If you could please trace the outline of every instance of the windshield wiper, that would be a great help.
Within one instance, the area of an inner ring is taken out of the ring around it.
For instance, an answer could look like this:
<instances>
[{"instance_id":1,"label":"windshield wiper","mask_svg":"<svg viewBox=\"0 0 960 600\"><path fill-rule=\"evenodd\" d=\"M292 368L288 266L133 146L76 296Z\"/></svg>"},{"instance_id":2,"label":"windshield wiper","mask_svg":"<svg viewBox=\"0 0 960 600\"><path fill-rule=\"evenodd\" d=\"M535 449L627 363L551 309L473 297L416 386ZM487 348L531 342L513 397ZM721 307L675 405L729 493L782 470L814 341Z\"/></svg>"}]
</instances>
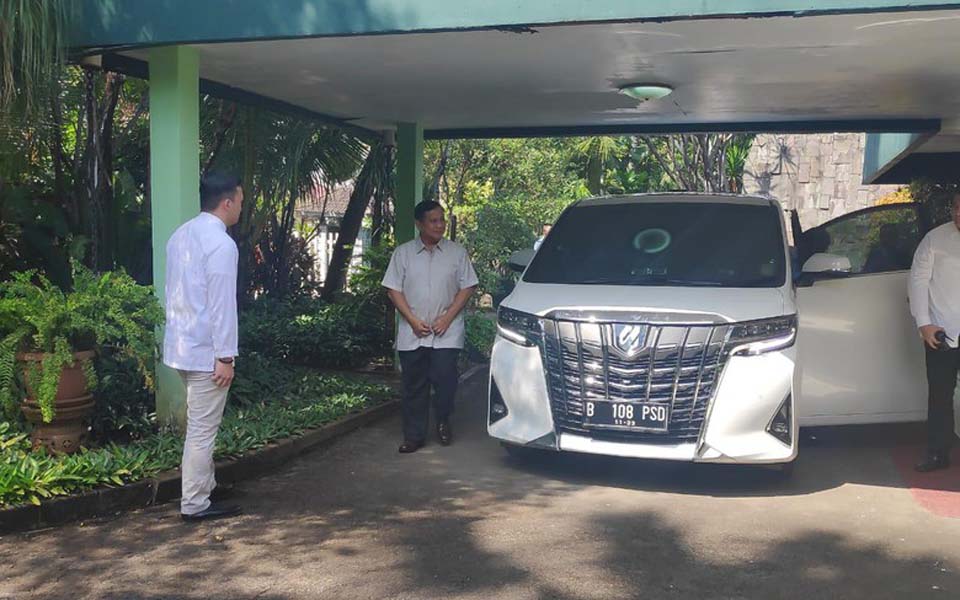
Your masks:
<instances>
[{"instance_id":1,"label":"windshield wiper","mask_svg":"<svg viewBox=\"0 0 960 600\"><path fill-rule=\"evenodd\" d=\"M683 286L706 287L722 287L725 285L721 282L713 281L689 280L673 279L668 282Z\"/></svg>"},{"instance_id":2,"label":"windshield wiper","mask_svg":"<svg viewBox=\"0 0 960 600\"><path fill-rule=\"evenodd\" d=\"M731 283L731 287L776 287L771 282L771 277L764 277L762 278L757 278Z\"/></svg>"},{"instance_id":3,"label":"windshield wiper","mask_svg":"<svg viewBox=\"0 0 960 600\"><path fill-rule=\"evenodd\" d=\"M700 280L658 276L654 276L639 280L645 283L660 284L674 284L684 286L712 286L719 287L725 285L721 282L709 280Z\"/></svg>"},{"instance_id":4,"label":"windshield wiper","mask_svg":"<svg viewBox=\"0 0 960 600\"><path fill-rule=\"evenodd\" d=\"M571 283L578 284L639 285L670 285L672 284L684 286L708 286L719 287L725 284L715 281L674 278L659 276L649 276L644 278L632 279L598 278L590 279L584 279Z\"/></svg>"},{"instance_id":5,"label":"windshield wiper","mask_svg":"<svg viewBox=\"0 0 960 600\"><path fill-rule=\"evenodd\" d=\"M594 279L583 279L571 283L576 284L597 284L620 285L629 285L629 282L625 281L621 279L605 278L596 278Z\"/></svg>"}]
</instances>

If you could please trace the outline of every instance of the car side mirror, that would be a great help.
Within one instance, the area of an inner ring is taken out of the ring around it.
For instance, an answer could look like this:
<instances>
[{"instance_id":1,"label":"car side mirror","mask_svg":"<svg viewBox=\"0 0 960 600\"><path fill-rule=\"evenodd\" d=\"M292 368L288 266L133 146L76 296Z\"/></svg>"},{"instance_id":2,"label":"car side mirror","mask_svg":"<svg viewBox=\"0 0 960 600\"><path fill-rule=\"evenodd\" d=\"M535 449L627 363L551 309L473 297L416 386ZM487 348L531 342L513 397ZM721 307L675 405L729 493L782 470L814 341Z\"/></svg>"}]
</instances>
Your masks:
<instances>
[{"instance_id":1,"label":"car side mirror","mask_svg":"<svg viewBox=\"0 0 960 600\"><path fill-rule=\"evenodd\" d=\"M852 266L848 257L826 253L815 253L804 263L800 276L797 280L797 285L803 287L813 285L814 281L826 279L840 278L848 276L852 270Z\"/></svg>"},{"instance_id":2,"label":"car side mirror","mask_svg":"<svg viewBox=\"0 0 960 600\"><path fill-rule=\"evenodd\" d=\"M809 258L803 266L802 272L806 274L849 274L852 270L852 266L848 257L844 256L826 253L816 253Z\"/></svg>"},{"instance_id":3,"label":"car side mirror","mask_svg":"<svg viewBox=\"0 0 960 600\"><path fill-rule=\"evenodd\" d=\"M531 261L536 251L532 249L522 249L512 253L508 261L508 265L511 270L518 272L523 272Z\"/></svg>"}]
</instances>

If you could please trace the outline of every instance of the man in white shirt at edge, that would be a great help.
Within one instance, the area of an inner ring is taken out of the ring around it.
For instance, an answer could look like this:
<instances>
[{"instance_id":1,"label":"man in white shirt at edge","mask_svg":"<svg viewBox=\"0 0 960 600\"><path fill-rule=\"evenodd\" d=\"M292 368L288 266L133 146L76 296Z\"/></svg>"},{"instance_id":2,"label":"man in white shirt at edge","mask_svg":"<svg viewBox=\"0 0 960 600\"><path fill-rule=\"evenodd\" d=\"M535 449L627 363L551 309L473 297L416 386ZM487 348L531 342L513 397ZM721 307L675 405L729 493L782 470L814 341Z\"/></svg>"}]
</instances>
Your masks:
<instances>
[{"instance_id":1,"label":"man in white shirt at edge","mask_svg":"<svg viewBox=\"0 0 960 600\"><path fill-rule=\"evenodd\" d=\"M181 516L186 522L233 516L240 512L239 507L210 501L216 485L213 456L214 446L234 372L234 360L238 353L238 325L236 296L238 248L226 229L239 221L242 209L243 193L238 178L211 172L203 178L200 188L201 214L182 225L173 233L166 246L165 325L163 363L179 372L187 390L187 424L181 468L182 481Z\"/></svg>"},{"instance_id":2,"label":"man in white shirt at edge","mask_svg":"<svg viewBox=\"0 0 960 600\"><path fill-rule=\"evenodd\" d=\"M915 467L920 473L948 468L950 464L950 450L955 439L953 397L960 365L960 352L957 341L960 336L960 194L956 194L952 204L952 221L930 230L916 249L910 274L909 289L910 306L925 346L928 387L928 420L927 425L928 441L927 456Z\"/></svg>"}]
</instances>

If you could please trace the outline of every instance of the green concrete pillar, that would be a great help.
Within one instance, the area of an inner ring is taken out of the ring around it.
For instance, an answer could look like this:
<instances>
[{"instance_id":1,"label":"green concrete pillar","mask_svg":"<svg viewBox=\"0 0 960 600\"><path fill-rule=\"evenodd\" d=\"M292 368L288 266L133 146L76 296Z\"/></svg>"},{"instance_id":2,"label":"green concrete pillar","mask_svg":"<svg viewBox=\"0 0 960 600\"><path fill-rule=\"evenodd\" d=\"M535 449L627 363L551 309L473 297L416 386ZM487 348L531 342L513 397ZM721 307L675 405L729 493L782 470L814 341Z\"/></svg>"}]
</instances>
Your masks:
<instances>
[{"instance_id":1,"label":"green concrete pillar","mask_svg":"<svg viewBox=\"0 0 960 600\"><path fill-rule=\"evenodd\" d=\"M414 207L422 200L423 186L423 158L424 142L422 125L415 123L399 123L397 133L397 154L396 165L397 175L395 199L395 236L397 245L412 240L416 234ZM399 358L395 351L394 366L398 371L400 367ZM396 316L395 338L401 317L398 310Z\"/></svg>"},{"instance_id":2,"label":"green concrete pillar","mask_svg":"<svg viewBox=\"0 0 960 600\"><path fill-rule=\"evenodd\" d=\"M422 200L423 186L423 158L424 142L422 125L415 123L399 123L397 134L397 180L395 206L396 239L397 245L413 239L416 231L414 223L414 207Z\"/></svg>"},{"instance_id":3,"label":"green concrete pillar","mask_svg":"<svg viewBox=\"0 0 960 600\"><path fill-rule=\"evenodd\" d=\"M196 50L183 46L153 48L149 56L150 144L150 179L152 218L153 273L155 290L162 304L164 297L166 258L165 247L168 239L178 226L199 213L199 58ZM156 401L158 418L162 424L184 426L186 418L185 390L177 372L158 364Z\"/></svg>"}]
</instances>

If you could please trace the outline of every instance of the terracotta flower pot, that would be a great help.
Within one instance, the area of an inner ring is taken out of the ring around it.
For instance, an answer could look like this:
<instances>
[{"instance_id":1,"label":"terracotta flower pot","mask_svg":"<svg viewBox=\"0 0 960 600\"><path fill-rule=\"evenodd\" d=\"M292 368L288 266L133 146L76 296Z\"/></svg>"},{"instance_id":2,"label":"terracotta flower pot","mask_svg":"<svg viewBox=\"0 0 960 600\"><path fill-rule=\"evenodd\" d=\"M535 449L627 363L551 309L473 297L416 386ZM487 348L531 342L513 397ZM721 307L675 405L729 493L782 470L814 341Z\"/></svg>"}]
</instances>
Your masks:
<instances>
[{"instance_id":1,"label":"terracotta flower pot","mask_svg":"<svg viewBox=\"0 0 960 600\"><path fill-rule=\"evenodd\" d=\"M74 353L74 362L64 368L60 379L54 404L55 412L53 420L49 423L44 423L40 406L35 400L35 394L28 375L25 379L28 397L22 405L22 410L27 420L34 424L31 436L34 449L43 446L55 453L72 453L79 449L84 432L83 421L92 411L95 403L88 387L81 361L92 359L96 353L92 351ZM42 362L45 356L41 353L26 353L16 356L26 373L32 370L35 363Z\"/></svg>"}]
</instances>

